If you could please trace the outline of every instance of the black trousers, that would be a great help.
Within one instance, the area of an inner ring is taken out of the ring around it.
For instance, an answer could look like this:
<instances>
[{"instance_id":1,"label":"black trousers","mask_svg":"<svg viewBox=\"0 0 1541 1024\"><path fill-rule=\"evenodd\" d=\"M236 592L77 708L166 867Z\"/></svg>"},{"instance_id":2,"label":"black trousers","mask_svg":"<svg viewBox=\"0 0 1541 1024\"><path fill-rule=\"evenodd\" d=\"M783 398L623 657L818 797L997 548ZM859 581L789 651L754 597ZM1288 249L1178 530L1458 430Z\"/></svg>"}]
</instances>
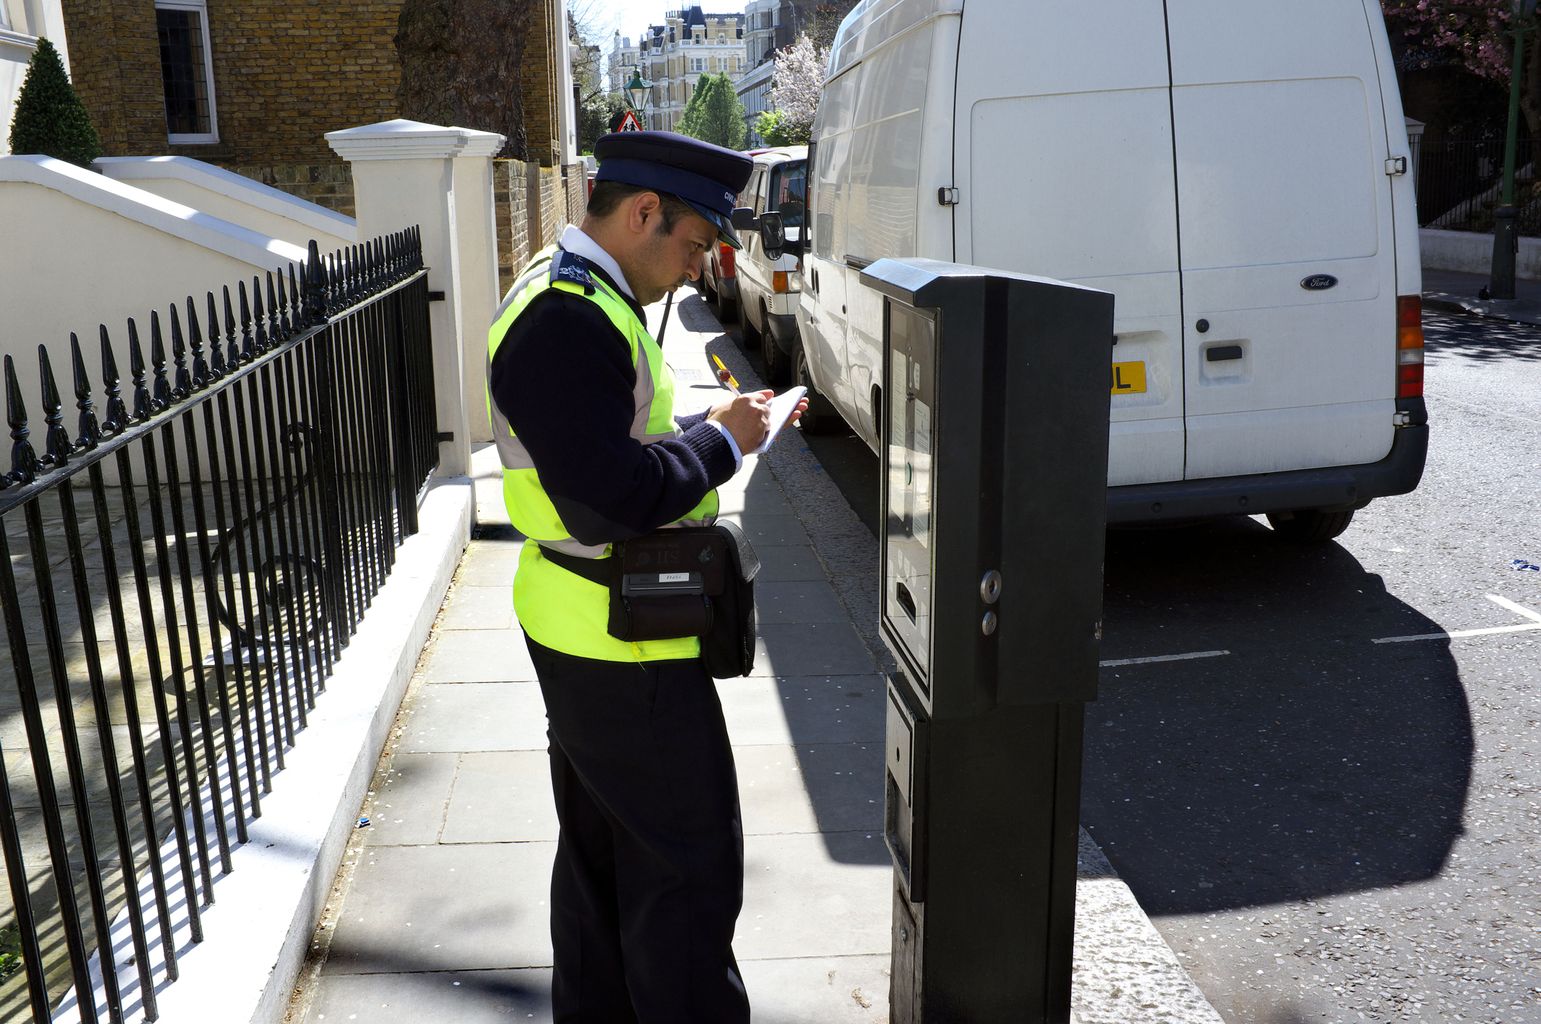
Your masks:
<instances>
[{"instance_id":1,"label":"black trousers","mask_svg":"<svg viewBox=\"0 0 1541 1024\"><path fill-rule=\"evenodd\" d=\"M556 1024L748 1024L748 1000L731 944L743 890L743 847L736 774L716 686L697 660L623 664L573 657L526 640L547 707L552 779L560 832L551 888L551 925L554 950L553 1005Z\"/></svg>"}]
</instances>

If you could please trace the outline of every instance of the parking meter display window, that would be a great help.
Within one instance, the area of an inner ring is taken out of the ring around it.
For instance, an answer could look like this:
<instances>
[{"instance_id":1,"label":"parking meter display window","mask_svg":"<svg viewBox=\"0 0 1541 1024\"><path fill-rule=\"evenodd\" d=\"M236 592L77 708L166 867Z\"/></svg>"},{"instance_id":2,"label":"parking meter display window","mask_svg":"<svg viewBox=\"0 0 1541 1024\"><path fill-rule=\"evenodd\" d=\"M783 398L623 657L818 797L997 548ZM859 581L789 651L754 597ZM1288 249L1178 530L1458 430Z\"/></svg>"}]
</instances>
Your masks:
<instances>
[{"instance_id":1,"label":"parking meter display window","mask_svg":"<svg viewBox=\"0 0 1541 1024\"><path fill-rule=\"evenodd\" d=\"M931 632L933 434L937 322L932 315L889 301L887 311L890 353L888 389L889 421L887 425L888 517L884 613L921 676L916 682L929 691Z\"/></svg>"}]
</instances>

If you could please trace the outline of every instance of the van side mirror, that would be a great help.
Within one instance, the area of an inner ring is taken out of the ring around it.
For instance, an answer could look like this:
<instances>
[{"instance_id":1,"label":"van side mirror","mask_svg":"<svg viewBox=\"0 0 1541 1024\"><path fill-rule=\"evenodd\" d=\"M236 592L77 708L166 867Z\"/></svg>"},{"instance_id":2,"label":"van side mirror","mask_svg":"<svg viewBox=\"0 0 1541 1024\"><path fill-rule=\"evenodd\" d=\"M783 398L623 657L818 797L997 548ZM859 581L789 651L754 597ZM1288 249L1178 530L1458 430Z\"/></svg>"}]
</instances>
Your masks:
<instances>
[{"instance_id":1,"label":"van side mirror","mask_svg":"<svg viewBox=\"0 0 1541 1024\"><path fill-rule=\"evenodd\" d=\"M786 247L785 231L781 215L778 211L767 211L759 216L759 230L766 257L772 260L779 259Z\"/></svg>"},{"instance_id":2,"label":"van side mirror","mask_svg":"<svg viewBox=\"0 0 1541 1024\"><path fill-rule=\"evenodd\" d=\"M752 208L741 207L731 210L730 221L735 229L746 230L755 230L758 226L758 221Z\"/></svg>"}]
</instances>

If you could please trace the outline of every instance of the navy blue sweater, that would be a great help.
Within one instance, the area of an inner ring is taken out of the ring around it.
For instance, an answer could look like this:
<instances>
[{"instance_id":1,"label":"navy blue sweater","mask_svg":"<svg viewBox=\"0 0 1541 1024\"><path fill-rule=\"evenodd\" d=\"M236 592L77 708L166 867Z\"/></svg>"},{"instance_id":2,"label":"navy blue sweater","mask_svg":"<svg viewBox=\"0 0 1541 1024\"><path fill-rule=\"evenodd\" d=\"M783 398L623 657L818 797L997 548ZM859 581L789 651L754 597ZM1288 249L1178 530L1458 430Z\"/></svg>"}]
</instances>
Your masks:
<instances>
[{"instance_id":1,"label":"navy blue sweater","mask_svg":"<svg viewBox=\"0 0 1541 1024\"><path fill-rule=\"evenodd\" d=\"M595 302L551 288L532 301L507 332L490 367L490 395L534 461L540 480L569 533L582 544L603 544L642 535L681 518L736 471L729 441L701 414L676 418L683 431L677 438L644 445L629 437L634 415L635 372L627 341ZM645 323L644 310L618 288L614 289ZM606 274L589 263L588 272L612 284Z\"/></svg>"}]
</instances>

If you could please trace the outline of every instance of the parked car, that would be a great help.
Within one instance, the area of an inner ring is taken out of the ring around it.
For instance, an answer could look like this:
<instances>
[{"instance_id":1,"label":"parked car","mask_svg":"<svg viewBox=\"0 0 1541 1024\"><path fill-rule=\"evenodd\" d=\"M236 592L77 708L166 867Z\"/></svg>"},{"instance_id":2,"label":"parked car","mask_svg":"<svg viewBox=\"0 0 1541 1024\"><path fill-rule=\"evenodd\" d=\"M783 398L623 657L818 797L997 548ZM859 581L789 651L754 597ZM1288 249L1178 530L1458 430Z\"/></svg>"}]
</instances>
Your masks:
<instances>
[{"instance_id":1,"label":"parked car","mask_svg":"<svg viewBox=\"0 0 1541 1024\"><path fill-rule=\"evenodd\" d=\"M739 314L744 348L762 354L769 384L783 385L791 376L799 347L796 316L801 269L800 259L806 191L807 147L800 146L753 151L754 169L737 206L753 210L756 217L771 210L780 213L788 248L776 259L769 258L757 231L740 232L744 247L737 259Z\"/></svg>"},{"instance_id":2,"label":"parked car","mask_svg":"<svg viewBox=\"0 0 1541 1024\"><path fill-rule=\"evenodd\" d=\"M699 282L703 295L716 312L719 319L725 327L737 314L738 300L737 267L737 252L730 246L720 241L708 249Z\"/></svg>"},{"instance_id":3,"label":"parked car","mask_svg":"<svg viewBox=\"0 0 1541 1024\"><path fill-rule=\"evenodd\" d=\"M1106 6L1071 0L862 0L839 27L813 131L809 200L811 230L799 308L799 332L812 382L875 451L879 445L884 321L882 296L860 283L861 270L877 258L919 256L1059 278L1114 293L1116 322L1110 352L1111 411L1108 519L1115 524L1265 513L1281 535L1320 540L1337 535L1371 498L1410 492L1420 481L1427 450L1417 221L1408 140L1385 25L1376 0L1304 0L1289 4L1214 0L1149 0Z\"/></svg>"}]
</instances>

